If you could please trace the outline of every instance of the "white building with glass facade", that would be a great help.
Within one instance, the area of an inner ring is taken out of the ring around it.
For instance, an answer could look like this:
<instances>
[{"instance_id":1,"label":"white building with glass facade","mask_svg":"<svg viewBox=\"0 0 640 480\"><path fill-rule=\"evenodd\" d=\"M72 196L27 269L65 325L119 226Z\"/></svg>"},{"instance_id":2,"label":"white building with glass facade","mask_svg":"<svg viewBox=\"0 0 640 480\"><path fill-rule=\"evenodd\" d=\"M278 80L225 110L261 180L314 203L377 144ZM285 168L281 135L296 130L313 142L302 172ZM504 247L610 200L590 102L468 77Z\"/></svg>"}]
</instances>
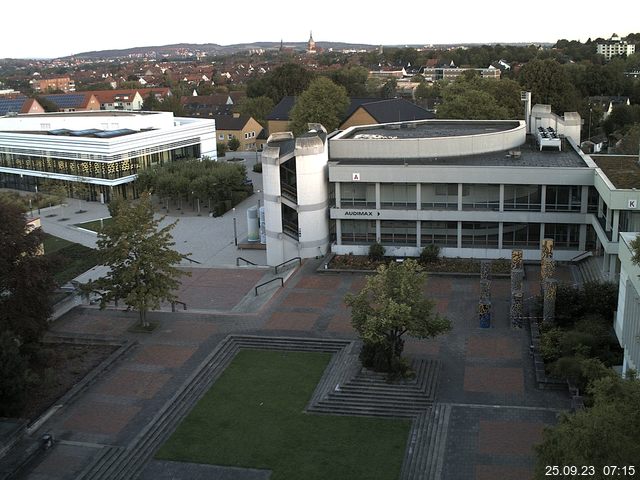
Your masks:
<instances>
[{"instance_id":1,"label":"white building with glass facade","mask_svg":"<svg viewBox=\"0 0 640 480\"><path fill-rule=\"evenodd\" d=\"M59 182L72 187L73 183L80 182L89 184L91 199L108 201L112 196L133 197L137 195L134 181L137 177L137 172L151 166L188 158L216 158L216 141L215 122L211 120L174 117L171 112L123 112L86 111L82 112L35 114L0 117L0 187L33 190L44 182Z\"/></svg>"}]
</instances>

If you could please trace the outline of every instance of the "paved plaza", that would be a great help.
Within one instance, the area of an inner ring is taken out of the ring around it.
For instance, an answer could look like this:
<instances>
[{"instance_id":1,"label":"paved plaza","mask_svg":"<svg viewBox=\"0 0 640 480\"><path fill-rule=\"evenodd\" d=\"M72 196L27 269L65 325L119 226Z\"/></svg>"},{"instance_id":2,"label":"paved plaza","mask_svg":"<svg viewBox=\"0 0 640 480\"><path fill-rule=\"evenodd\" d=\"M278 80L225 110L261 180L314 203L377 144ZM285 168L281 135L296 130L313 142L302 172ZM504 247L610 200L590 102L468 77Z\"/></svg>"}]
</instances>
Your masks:
<instances>
[{"instance_id":1,"label":"paved plaza","mask_svg":"<svg viewBox=\"0 0 640 480\"><path fill-rule=\"evenodd\" d=\"M265 293L265 300L251 312L237 313L234 306L253 294L253 287L266 273L261 269L197 269L187 286L200 310L173 313L169 311L153 312L149 317L160 325L152 334L133 334L126 330L138 320L135 314L118 310L101 310L91 307L79 307L55 322L51 329L53 334L127 339L136 342L135 346L96 381L75 401L59 409L35 435L50 431L56 438L56 445L31 466L27 477L39 480L74 479L92 460L103 446L128 447L191 374L228 334L241 334L336 339L355 339L348 310L343 301L345 294L357 291L363 286L365 277L357 274L320 274L315 271L320 261L310 260L292 274L283 288ZM431 276L424 290L434 300L437 310L452 320L453 331L434 340L407 339L405 352L413 358L438 359L442 367L435 402L451 406L446 426L446 444L442 452L443 469L440 478L449 480L518 479L530 478L534 464L533 445L540 441L544 426L555 423L557 412L570 407L566 393L538 390L534 381L527 331L512 331L507 320L509 279L493 279L492 284L493 325L491 329L479 329L475 311L479 292L479 278ZM241 471L192 467L194 478L219 472L219 478L265 478L263 471L247 471L243 477ZM538 287L537 269L527 269L526 289L533 294ZM164 467L153 461L146 470L145 479Z\"/></svg>"}]
</instances>

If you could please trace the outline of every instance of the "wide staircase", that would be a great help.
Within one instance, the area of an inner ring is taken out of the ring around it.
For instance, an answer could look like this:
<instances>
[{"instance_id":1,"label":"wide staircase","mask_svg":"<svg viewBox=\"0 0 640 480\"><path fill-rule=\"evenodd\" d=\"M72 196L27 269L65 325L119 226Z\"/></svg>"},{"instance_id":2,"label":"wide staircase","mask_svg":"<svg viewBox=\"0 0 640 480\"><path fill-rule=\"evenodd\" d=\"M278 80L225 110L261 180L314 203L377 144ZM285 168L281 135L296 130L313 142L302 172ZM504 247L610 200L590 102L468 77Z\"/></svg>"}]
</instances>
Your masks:
<instances>
[{"instance_id":1,"label":"wide staircase","mask_svg":"<svg viewBox=\"0 0 640 480\"><path fill-rule=\"evenodd\" d=\"M581 278L581 283L592 282L601 282L605 281L603 276L601 267L602 261L602 257L590 256L581 261L577 264L578 272Z\"/></svg>"}]
</instances>

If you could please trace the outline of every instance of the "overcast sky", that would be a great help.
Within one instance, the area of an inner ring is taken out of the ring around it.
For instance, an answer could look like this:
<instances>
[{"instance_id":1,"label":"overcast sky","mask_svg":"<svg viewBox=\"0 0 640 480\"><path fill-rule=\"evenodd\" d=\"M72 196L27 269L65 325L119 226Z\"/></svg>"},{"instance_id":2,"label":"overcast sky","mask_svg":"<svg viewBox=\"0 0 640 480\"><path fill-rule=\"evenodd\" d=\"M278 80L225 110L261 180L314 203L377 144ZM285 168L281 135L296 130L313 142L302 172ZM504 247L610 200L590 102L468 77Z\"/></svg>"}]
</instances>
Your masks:
<instances>
[{"instance_id":1,"label":"overcast sky","mask_svg":"<svg viewBox=\"0 0 640 480\"><path fill-rule=\"evenodd\" d=\"M446 1L408 0L397 2L385 0L364 2L327 0L318 2L246 0L236 3L217 0L163 1L110 0L105 2L70 0L59 2L32 0L26 3L14 1L3 2L0 35L0 58L58 57L86 51L182 43L215 43L223 45L259 41L290 42L307 41L311 29L315 40L389 45L484 42L553 42L561 38L585 41L589 37L608 37L615 32L622 36L640 30L640 2L636 0L618 0L609 8L606 2L591 0L521 2L517 0Z\"/></svg>"}]
</instances>

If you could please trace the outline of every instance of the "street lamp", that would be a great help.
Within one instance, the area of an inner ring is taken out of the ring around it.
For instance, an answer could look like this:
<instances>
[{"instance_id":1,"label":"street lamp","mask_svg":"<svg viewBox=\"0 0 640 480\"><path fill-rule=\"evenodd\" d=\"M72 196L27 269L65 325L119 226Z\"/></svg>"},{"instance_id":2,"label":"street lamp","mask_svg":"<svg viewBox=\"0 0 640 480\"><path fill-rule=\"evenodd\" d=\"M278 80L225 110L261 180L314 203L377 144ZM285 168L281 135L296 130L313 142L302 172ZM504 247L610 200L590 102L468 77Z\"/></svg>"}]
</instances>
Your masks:
<instances>
[{"instance_id":1,"label":"street lamp","mask_svg":"<svg viewBox=\"0 0 640 480\"><path fill-rule=\"evenodd\" d=\"M261 191L259 188L256 192L258 196L257 203L258 211L258 213L261 205L261 201L260 197Z\"/></svg>"},{"instance_id":2,"label":"street lamp","mask_svg":"<svg viewBox=\"0 0 640 480\"><path fill-rule=\"evenodd\" d=\"M234 243L236 247L238 245L237 234L237 228L235 212L236 212L236 208L235 207L231 210L233 210L233 221L234 239Z\"/></svg>"}]
</instances>

